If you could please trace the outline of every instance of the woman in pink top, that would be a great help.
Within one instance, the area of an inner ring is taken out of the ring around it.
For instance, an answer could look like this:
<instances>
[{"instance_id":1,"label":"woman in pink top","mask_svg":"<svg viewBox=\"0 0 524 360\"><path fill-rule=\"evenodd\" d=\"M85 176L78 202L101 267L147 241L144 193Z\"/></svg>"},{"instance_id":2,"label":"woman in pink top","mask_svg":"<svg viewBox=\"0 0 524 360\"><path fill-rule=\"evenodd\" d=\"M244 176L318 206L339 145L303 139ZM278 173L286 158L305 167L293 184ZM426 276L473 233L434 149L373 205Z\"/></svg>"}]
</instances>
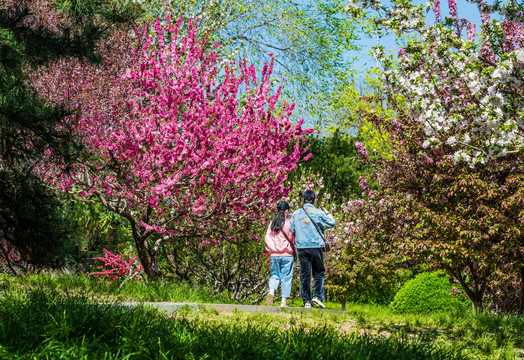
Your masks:
<instances>
[{"instance_id":1,"label":"woman in pink top","mask_svg":"<svg viewBox=\"0 0 524 360\"><path fill-rule=\"evenodd\" d=\"M287 298L289 298L291 293L292 279L294 263L293 255L294 247L294 236L289 229L290 222L289 218L290 208L289 204L285 201L280 201L277 205L278 212L269 226L265 237L266 251L270 254L271 274L269 281L269 292L267 298L266 305L271 306L273 305L275 294L278 288L280 281L281 283L282 300L281 307L287 307Z\"/></svg>"}]
</instances>

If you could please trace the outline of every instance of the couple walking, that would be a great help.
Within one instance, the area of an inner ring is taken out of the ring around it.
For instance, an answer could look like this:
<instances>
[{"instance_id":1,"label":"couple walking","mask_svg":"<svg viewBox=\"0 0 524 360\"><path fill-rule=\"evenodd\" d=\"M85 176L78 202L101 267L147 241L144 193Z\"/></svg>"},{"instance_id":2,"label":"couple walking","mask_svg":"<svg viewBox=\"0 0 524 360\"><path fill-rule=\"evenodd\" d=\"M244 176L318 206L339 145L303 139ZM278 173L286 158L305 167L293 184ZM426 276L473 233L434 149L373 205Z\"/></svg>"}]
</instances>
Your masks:
<instances>
[{"instance_id":1,"label":"couple walking","mask_svg":"<svg viewBox=\"0 0 524 360\"><path fill-rule=\"evenodd\" d=\"M323 249L326 245L324 238L324 229L332 228L335 224L335 218L325 210L318 209L314 206L315 194L312 190L306 190L303 195L304 206L296 211L290 216L290 205L285 201L280 201L277 205L277 214L270 224L265 237L266 249L269 253L271 266L269 284L269 290L266 305L272 306L277 289L281 281L282 302L281 307L287 307L287 299L291 296L291 291L295 248L300 268L301 294L304 306L309 309L311 305L321 308L325 308L323 303L324 297L324 256ZM314 289L313 298L311 294L311 274L313 274L314 282Z\"/></svg>"}]
</instances>

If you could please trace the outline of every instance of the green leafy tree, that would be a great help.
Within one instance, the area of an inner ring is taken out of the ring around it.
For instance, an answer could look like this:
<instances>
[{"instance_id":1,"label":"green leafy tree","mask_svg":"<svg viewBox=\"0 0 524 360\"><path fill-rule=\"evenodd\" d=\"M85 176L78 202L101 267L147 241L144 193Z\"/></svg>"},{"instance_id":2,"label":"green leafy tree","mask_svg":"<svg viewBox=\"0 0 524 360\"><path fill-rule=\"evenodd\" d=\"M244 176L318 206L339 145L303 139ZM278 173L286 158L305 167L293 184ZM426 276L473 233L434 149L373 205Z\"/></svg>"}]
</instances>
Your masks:
<instances>
[{"instance_id":1,"label":"green leafy tree","mask_svg":"<svg viewBox=\"0 0 524 360\"><path fill-rule=\"evenodd\" d=\"M319 189L318 196L339 203L353 194L361 192L358 183L358 178L365 173L366 169L362 164L355 160L357 154L354 145L356 138L347 135L336 129L332 133L311 135L308 142L304 145L310 148L308 154L312 155L310 159L301 163L299 167L290 174L289 179L290 183L297 182L301 178L313 174L322 178L323 182L323 187Z\"/></svg>"},{"instance_id":2,"label":"green leafy tree","mask_svg":"<svg viewBox=\"0 0 524 360\"><path fill-rule=\"evenodd\" d=\"M380 78L376 68L367 73L365 78L360 86L351 84L343 87L333 96L334 102L334 107L339 110L328 122L332 125L328 128L328 132L339 131L358 137L358 141L363 143L371 156L389 157L391 152L391 146L388 134L383 129L379 128L371 121L374 117L378 116L390 119L394 119L396 115L386 102L376 101L375 99L379 98L383 92L384 85Z\"/></svg>"},{"instance_id":3,"label":"green leafy tree","mask_svg":"<svg viewBox=\"0 0 524 360\"><path fill-rule=\"evenodd\" d=\"M355 194L361 194L362 190L358 184L358 178L372 170L357 160L356 142L363 143L366 148L370 150L370 157L390 158L391 146L387 132L373 124L371 120L378 115L391 120L396 115L383 103L369 100L375 99L380 92L380 81L372 74L368 74L366 79L367 89L359 89L354 86L346 86L335 99L334 106L339 109L337 115L329 119L330 127L322 134L318 133L310 136L307 146L310 148L311 158L296 169L290 178L291 182L306 174L316 174L323 177L323 187L320 191L320 195L325 195L339 204L344 200Z\"/></svg>"}]
</instances>

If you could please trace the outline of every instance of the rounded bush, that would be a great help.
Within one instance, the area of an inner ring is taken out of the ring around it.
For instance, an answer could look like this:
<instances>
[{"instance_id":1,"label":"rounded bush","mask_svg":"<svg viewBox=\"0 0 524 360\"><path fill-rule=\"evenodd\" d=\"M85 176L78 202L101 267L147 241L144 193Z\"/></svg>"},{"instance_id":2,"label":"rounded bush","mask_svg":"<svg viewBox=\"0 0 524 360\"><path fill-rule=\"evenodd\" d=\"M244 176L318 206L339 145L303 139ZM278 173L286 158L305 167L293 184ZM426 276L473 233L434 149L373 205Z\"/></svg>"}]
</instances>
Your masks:
<instances>
[{"instance_id":1,"label":"rounded bush","mask_svg":"<svg viewBox=\"0 0 524 360\"><path fill-rule=\"evenodd\" d=\"M448 277L442 272L432 272L430 273L421 273L411 280L405 283L403 287L396 294L393 301L390 306L393 312L400 313L423 313L447 311L458 310L465 310L466 307L471 306L471 302L462 295L452 290L453 285L449 281Z\"/></svg>"}]
</instances>

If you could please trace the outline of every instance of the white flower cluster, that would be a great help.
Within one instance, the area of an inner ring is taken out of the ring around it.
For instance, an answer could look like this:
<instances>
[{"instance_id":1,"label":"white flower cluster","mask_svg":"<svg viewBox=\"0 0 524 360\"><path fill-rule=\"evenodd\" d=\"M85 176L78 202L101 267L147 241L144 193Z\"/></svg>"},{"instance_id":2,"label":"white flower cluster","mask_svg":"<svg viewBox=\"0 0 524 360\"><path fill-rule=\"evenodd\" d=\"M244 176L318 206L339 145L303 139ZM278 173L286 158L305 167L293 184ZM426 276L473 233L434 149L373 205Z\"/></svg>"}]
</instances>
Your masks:
<instances>
[{"instance_id":1,"label":"white flower cluster","mask_svg":"<svg viewBox=\"0 0 524 360\"><path fill-rule=\"evenodd\" d=\"M455 29L447 29L442 25L432 25L407 23L409 16L415 22L419 21L420 7L393 8L390 13L389 23L401 31L409 28L419 31L419 44L412 42L409 52L403 51L401 57L394 61L380 52L375 53L386 66L383 72L384 80L391 92L404 95L406 108L411 109L411 116L424 125L427 137L422 144L424 148L445 145L454 149L453 158L457 161L464 161L471 164L482 163L491 158L504 155L509 151L520 151L524 149L523 127L524 99L521 95L524 76L524 50L520 49L508 54L504 54L505 61L485 60L482 56L480 46L457 36Z\"/></svg>"}]
</instances>

